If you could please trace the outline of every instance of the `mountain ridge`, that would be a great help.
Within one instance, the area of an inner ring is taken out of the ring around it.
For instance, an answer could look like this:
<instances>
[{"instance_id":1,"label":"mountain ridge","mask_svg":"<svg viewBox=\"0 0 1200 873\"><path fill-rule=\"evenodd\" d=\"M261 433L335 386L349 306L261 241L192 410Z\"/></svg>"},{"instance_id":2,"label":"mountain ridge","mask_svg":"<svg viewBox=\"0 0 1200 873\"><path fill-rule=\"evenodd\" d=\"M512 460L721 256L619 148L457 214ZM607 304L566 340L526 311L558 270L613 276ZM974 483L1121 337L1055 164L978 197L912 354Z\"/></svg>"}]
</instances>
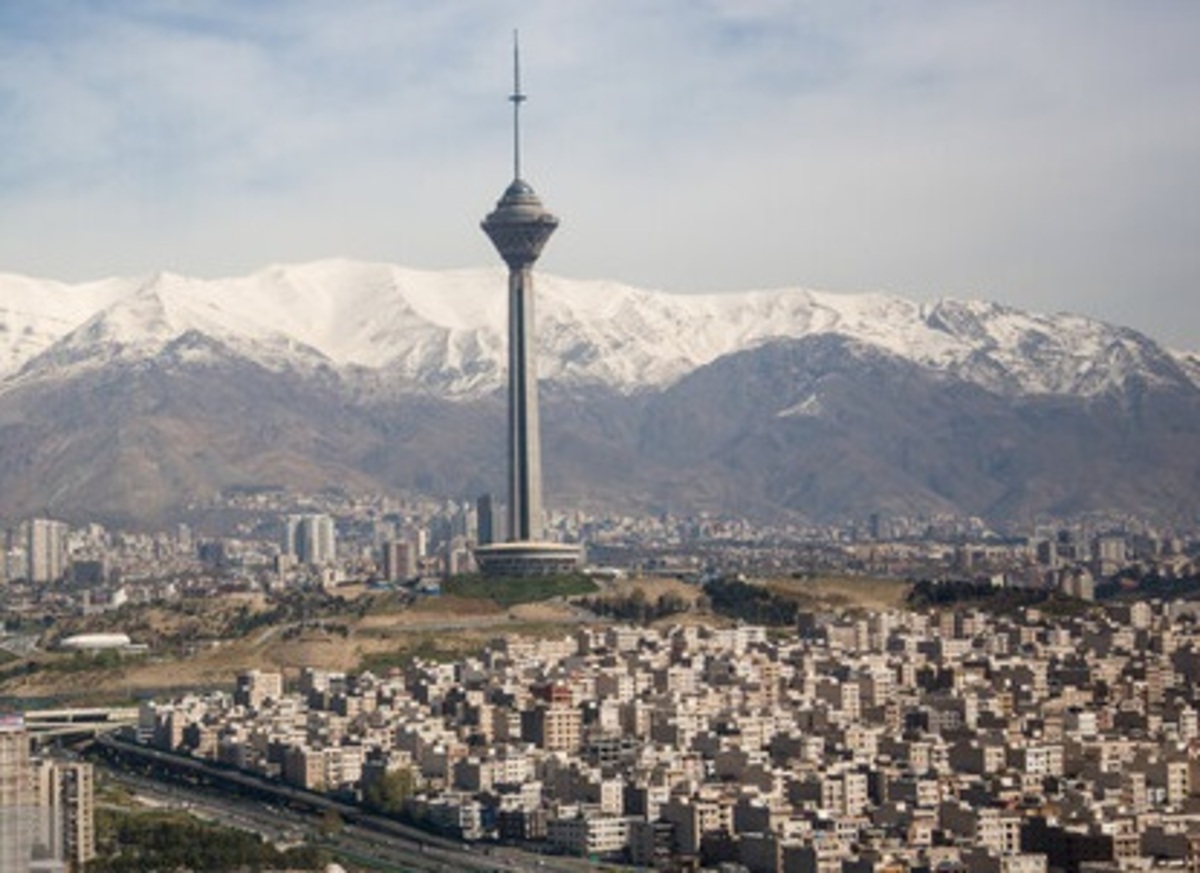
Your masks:
<instances>
[{"instance_id":1,"label":"mountain ridge","mask_svg":"<svg viewBox=\"0 0 1200 873\"><path fill-rule=\"evenodd\" d=\"M54 378L66 368L148 356L188 330L200 330L272 369L305 372L325 365L351 382L400 393L432 390L449 397L477 398L503 385L506 303L501 269L418 271L392 265L335 259L296 265L275 265L244 277L206 281L163 272L142 280L109 280L77 286L45 282L46 316L0 306L0 388L14 378ZM1142 334L1075 314L1043 315L981 300L917 302L882 293L838 294L796 288L694 295L653 292L614 282L538 275L536 303L540 377L568 385L609 387L624 393L665 388L689 372L724 355L779 339L831 333L859 339L1002 394L1091 394L1118 387L1130 370L1141 369L1159 379L1200 384L1198 356L1166 350ZM32 287L39 281L0 275L0 299L9 300L10 285ZM90 303L86 319L64 331L70 313L77 315ZM61 298L77 296L73 310Z\"/></svg>"},{"instance_id":2,"label":"mountain ridge","mask_svg":"<svg viewBox=\"0 0 1200 873\"><path fill-rule=\"evenodd\" d=\"M1200 516L1200 355L1172 352L1136 331L1075 315L1043 315L980 300L917 302L886 294L841 295L795 289L716 295L670 295L606 281L581 282L538 274L536 304L547 504L599 510L785 513L820 521L887 513L956 513L1000 522L1112 510L1190 524ZM229 488L269 485L301 489L406 490L460 497L502 492L507 282L501 268L434 272L329 259L304 265L278 265L236 279L207 281L169 274L75 286L0 276L0 408L0 517L52 516L149 523Z\"/></svg>"}]
</instances>

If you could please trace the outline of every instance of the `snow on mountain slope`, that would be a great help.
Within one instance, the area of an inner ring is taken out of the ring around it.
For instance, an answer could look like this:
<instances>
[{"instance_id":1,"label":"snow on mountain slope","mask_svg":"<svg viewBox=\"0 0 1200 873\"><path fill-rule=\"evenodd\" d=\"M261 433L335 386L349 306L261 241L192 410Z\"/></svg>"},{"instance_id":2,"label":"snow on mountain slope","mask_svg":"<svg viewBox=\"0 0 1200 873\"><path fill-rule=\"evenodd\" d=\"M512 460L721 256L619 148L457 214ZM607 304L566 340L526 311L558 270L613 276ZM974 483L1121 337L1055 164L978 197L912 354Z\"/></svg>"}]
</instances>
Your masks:
<instances>
[{"instance_id":1,"label":"snow on mountain slope","mask_svg":"<svg viewBox=\"0 0 1200 873\"><path fill-rule=\"evenodd\" d=\"M317 366L331 367L364 392L430 391L453 396L474 396L501 386L505 371L507 285L501 268L431 272L340 259L270 267L249 276L206 281L163 273L142 281L116 280L79 286L0 276L0 377L18 381L57 377L74 368L153 357L182 335L197 332L270 369L308 371ZM535 305L540 377L570 386L603 385L625 392L663 387L719 357L777 339L832 333L849 337L1004 394L1094 394L1122 385L1133 375L1149 381L1197 383L1197 366L1181 356L1173 357L1143 335L1078 316L1033 314L982 301L919 303L883 294L837 294L791 289L710 295L665 294L605 281L579 281L538 274Z\"/></svg>"},{"instance_id":2,"label":"snow on mountain slope","mask_svg":"<svg viewBox=\"0 0 1200 873\"><path fill-rule=\"evenodd\" d=\"M109 305L129 293L137 284L131 280L115 279L72 286L68 284L0 273L0 376L14 370L84 321L99 309Z\"/></svg>"},{"instance_id":3,"label":"snow on mountain slope","mask_svg":"<svg viewBox=\"0 0 1200 873\"><path fill-rule=\"evenodd\" d=\"M154 357L184 334L196 333L218 340L238 352L275 368L301 365L314 359L323 360L323 356L283 333L251 323L239 324L235 308L220 304L237 299L237 293L229 293L225 301L214 299L207 283L169 274L158 274L100 310L27 363L13 379L40 378L62 375L75 368L92 368L116 361L131 362Z\"/></svg>"},{"instance_id":4,"label":"snow on mountain slope","mask_svg":"<svg viewBox=\"0 0 1200 873\"><path fill-rule=\"evenodd\" d=\"M1200 352L1182 352L1176 351L1171 353L1176 362L1189 376L1196 384L1200 385Z\"/></svg>"},{"instance_id":5,"label":"snow on mountain slope","mask_svg":"<svg viewBox=\"0 0 1200 873\"><path fill-rule=\"evenodd\" d=\"M467 359L502 356L501 334L493 328L492 349L480 348L475 335L504 322L504 294L478 294L505 282L499 273L424 274L383 265L327 261L295 267L273 267L247 277L206 281L168 274L155 275L95 309L83 323L37 348L23 359L14 354L9 370L26 363L25 379L61 375L66 368L99 366L114 360L130 361L154 356L183 334L196 331L271 369L307 369L322 363L338 369L392 370L397 377L419 381L435 368L451 368ZM42 337L66 325L49 306ZM64 291L47 283L47 300Z\"/></svg>"},{"instance_id":6,"label":"snow on mountain slope","mask_svg":"<svg viewBox=\"0 0 1200 873\"><path fill-rule=\"evenodd\" d=\"M724 355L774 340L823 333L842 333L882 345L904 347L912 344L904 333L917 312L915 304L882 294L840 295L798 290L763 291L708 295L674 295L643 291L613 283L568 281L551 277L539 278L539 341L547 353L542 376L570 381L589 381L589 377L627 390L669 384L681 376Z\"/></svg>"},{"instance_id":7,"label":"snow on mountain slope","mask_svg":"<svg viewBox=\"0 0 1200 873\"><path fill-rule=\"evenodd\" d=\"M1029 313L985 301L940 301L927 305L880 293L838 294L789 289L714 295L665 295L613 285L589 287L550 278L542 283L548 309L557 306L538 336L550 357L542 373L568 381L581 381L603 374L602 381L632 390L641 385L663 385L726 354L773 340L823 334L846 336L1002 394L1096 394L1121 387L1134 375L1156 384L1197 382L1196 373L1144 335L1080 316Z\"/></svg>"},{"instance_id":8,"label":"snow on mountain slope","mask_svg":"<svg viewBox=\"0 0 1200 873\"><path fill-rule=\"evenodd\" d=\"M1073 314L1046 315L1019 310L989 302L941 300L925 311L925 325L956 340L949 358L942 362L909 351L906 356L944 368L966 379L998 393L1091 395L1118 388L1135 375L1155 384L1196 381L1169 352L1139 333Z\"/></svg>"}]
</instances>

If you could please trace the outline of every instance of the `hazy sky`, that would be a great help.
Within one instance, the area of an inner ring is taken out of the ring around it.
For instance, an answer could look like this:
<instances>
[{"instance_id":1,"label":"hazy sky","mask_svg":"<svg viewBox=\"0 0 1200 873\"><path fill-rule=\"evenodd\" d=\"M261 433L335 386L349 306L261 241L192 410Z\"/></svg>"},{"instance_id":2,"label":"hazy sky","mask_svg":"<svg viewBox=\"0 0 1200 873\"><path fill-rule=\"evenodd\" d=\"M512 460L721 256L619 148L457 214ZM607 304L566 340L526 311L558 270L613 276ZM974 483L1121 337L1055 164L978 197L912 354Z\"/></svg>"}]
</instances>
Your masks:
<instances>
[{"instance_id":1,"label":"hazy sky","mask_svg":"<svg viewBox=\"0 0 1200 873\"><path fill-rule=\"evenodd\" d=\"M1176 346L1200 349L1200 6L1195 0L879 0L523 0L72 0L0 2L0 270L73 281L167 270L207 277L243 274L267 265L340 255L434 269L499 263L477 224L510 180L511 31L519 26L523 50L525 174L563 223L539 266L567 277L612 279L677 292L800 286L837 291L884 290L912 297L983 297L1039 311L1071 310L1138 327Z\"/></svg>"}]
</instances>

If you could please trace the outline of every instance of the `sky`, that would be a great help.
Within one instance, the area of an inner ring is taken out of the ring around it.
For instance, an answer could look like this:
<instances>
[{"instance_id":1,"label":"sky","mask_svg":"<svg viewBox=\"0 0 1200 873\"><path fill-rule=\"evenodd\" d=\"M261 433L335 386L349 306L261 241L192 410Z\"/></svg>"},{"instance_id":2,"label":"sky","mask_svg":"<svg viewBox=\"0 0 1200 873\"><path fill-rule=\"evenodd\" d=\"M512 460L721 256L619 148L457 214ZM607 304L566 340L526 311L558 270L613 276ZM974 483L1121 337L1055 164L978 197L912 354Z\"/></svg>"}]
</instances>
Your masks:
<instances>
[{"instance_id":1,"label":"sky","mask_svg":"<svg viewBox=\"0 0 1200 873\"><path fill-rule=\"evenodd\" d=\"M982 298L1041 312L1072 311L1136 328L1179 349L1200 349L1200 3L1190 0L562 0L11 0L0 12L0 271L71 281L169 271L208 278L243 275L273 264L340 256L434 270L500 263L478 225L511 179L512 31L521 30L523 174L562 221L538 265L546 272L680 293L799 287L845 292L884 291L915 299Z\"/></svg>"}]
</instances>

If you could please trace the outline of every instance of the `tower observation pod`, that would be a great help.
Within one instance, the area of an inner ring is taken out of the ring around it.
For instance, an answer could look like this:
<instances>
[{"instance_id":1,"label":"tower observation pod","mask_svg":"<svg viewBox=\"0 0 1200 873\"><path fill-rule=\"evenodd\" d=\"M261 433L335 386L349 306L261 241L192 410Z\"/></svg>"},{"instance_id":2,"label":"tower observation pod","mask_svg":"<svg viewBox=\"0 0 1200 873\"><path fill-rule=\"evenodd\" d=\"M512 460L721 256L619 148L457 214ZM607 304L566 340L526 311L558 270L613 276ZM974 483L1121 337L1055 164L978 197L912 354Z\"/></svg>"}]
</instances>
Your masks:
<instances>
[{"instance_id":1,"label":"tower observation pod","mask_svg":"<svg viewBox=\"0 0 1200 873\"><path fill-rule=\"evenodd\" d=\"M545 209L532 187L521 176L520 108L526 97L521 91L518 41L514 32L514 90L509 99L513 105L513 179L490 214L486 216L481 226L508 267L508 361L507 474L508 494L507 541L478 547L474 557L485 575L500 576L548 575L570 571L578 567L582 556L578 545L544 541L541 478L540 432L534 322L533 266L559 223L557 218Z\"/></svg>"}]
</instances>

